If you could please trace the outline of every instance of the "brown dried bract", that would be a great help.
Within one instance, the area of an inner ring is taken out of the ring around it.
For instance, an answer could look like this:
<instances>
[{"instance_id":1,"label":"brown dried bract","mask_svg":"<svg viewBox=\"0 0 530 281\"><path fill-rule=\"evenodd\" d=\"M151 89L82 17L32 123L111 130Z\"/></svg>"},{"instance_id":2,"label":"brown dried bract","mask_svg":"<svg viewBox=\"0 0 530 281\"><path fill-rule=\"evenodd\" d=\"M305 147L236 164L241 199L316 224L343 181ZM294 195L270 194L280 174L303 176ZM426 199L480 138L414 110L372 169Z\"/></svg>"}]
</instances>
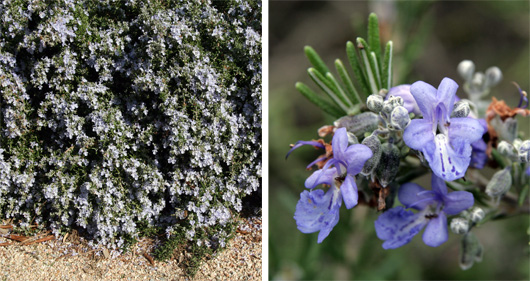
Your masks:
<instances>
[{"instance_id":1,"label":"brown dried bract","mask_svg":"<svg viewBox=\"0 0 530 281\"><path fill-rule=\"evenodd\" d=\"M504 121L508 118L511 118L517 115L526 116L530 116L530 110L521 108L511 108L506 104L504 100L498 100L494 97L492 97L492 101L488 108L486 112L486 121L487 123L489 136L488 147L486 152L491 159L491 149L496 146L498 138L498 134L490 123L496 116L499 116L502 121Z\"/></svg>"}]
</instances>

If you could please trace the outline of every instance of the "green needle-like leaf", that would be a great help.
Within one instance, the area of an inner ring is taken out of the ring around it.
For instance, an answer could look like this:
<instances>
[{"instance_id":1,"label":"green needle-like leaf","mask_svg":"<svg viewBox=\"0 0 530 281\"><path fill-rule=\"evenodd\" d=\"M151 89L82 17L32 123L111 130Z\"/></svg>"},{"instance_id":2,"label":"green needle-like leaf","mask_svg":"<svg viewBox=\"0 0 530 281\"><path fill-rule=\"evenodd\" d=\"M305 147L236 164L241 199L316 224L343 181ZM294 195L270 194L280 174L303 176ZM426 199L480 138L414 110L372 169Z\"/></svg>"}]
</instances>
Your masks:
<instances>
[{"instance_id":1,"label":"green needle-like leaf","mask_svg":"<svg viewBox=\"0 0 530 281\"><path fill-rule=\"evenodd\" d=\"M386 88L388 91L392 86L392 59L393 45L392 41L389 41L386 45L383 64L382 79L382 87Z\"/></svg>"},{"instance_id":2,"label":"green needle-like leaf","mask_svg":"<svg viewBox=\"0 0 530 281\"><path fill-rule=\"evenodd\" d=\"M308 68L308 72L313 81L334 101L336 105L337 105L346 112L348 111L348 107L344 101L339 98L340 93L333 82L319 72L314 68Z\"/></svg>"},{"instance_id":3,"label":"green needle-like leaf","mask_svg":"<svg viewBox=\"0 0 530 281\"><path fill-rule=\"evenodd\" d=\"M370 49L370 51L374 52L377 58L377 59L378 64L381 60L381 46L379 32L379 28L377 15L375 13L371 13L369 16L368 33L368 41Z\"/></svg>"},{"instance_id":4,"label":"green needle-like leaf","mask_svg":"<svg viewBox=\"0 0 530 281\"><path fill-rule=\"evenodd\" d=\"M298 91L314 104L320 108L325 112L331 115L336 118L339 118L347 114L346 112L335 106L330 103L321 97L319 96L306 85L301 82L297 82L295 86Z\"/></svg>"},{"instance_id":5,"label":"green needle-like leaf","mask_svg":"<svg viewBox=\"0 0 530 281\"><path fill-rule=\"evenodd\" d=\"M326 74L326 78L333 83L333 84L337 90L335 93L336 93L338 97L348 108L352 108L353 107L353 103L350 100L346 95L346 94L342 87L338 82L336 78L329 72Z\"/></svg>"},{"instance_id":6,"label":"green needle-like leaf","mask_svg":"<svg viewBox=\"0 0 530 281\"><path fill-rule=\"evenodd\" d=\"M375 67L371 61L368 54L369 50L369 48L367 42L362 38L358 37L357 40L359 51L364 64L365 69L366 67L366 72L370 88L370 94L377 94L379 90L379 88L376 82L376 76Z\"/></svg>"},{"instance_id":7,"label":"green needle-like leaf","mask_svg":"<svg viewBox=\"0 0 530 281\"><path fill-rule=\"evenodd\" d=\"M318 54L313 48L309 46L304 46L304 51L307 57L316 70L319 72L323 75L325 75L329 70L325 63L323 61Z\"/></svg>"},{"instance_id":8,"label":"green needle-like leaf","mask_svg":"<svg viewBox=\"0 0 530 281\"><path fill-rule=\"evenodd\" d=\"M519 207L523 205L523 204L527 198L528 192L529 192L530 184L528 184L524 186L519 194L518 203Z\"/></svg>"},{"instance_id":9,"label":"green needle-like leaf","mask_svg":"<svg viewBox=\"0 0 530 281\"><path fill-rule=\"evenodd\" d=\"M344 65L341 60L337 59L335 62L336 69L341 79L344 84L348 94L353 104L357 104L361 103L361 99Z\"/></svg>"},{"instance_id":10,"label":"green needle-like leaf","mask_svg":"<svg viewBox=\"0 0 530 281\"><path fill-rule=\"evenodd\" d=\"M361 63L356 51L355 45L350 41L348 41L346 46L346 50L349 62L354 72L354 76L357 80L357 81L360 85L363 93L364 93L363 97L365 98L369 95L371 94L367 80L368 79L362 67L361 68Z\"/></svg>"}]
</instances>

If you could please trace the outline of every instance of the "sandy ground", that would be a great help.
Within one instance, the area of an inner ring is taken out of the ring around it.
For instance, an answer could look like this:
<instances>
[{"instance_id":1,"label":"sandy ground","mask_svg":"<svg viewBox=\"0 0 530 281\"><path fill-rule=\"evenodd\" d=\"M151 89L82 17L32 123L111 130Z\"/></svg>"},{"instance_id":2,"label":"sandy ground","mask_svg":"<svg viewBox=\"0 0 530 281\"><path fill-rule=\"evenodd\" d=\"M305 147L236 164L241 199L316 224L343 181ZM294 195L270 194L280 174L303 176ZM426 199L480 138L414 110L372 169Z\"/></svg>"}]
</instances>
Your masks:
<instances>
[{"instance_id":1,"label":"sandy ground","mask_svg":"<svg viewBox=\"0 0 530 281\"><path fill-rule=\"evenodd\" d=\"M30 237L6 236L11 235L4 227L4 234L0 239L0 280L152 280L262 280L262 243L261 218L250 218L242 221L234 238L228 244L227 249L217 253L208 259L204 259L196 275L192 277L186 275L182 262L188 253L180 253L167 262L161 262L154 260L150 254L154 244L153 239L145 238L139 241L129 252L121 254L104 249L94 250L83 246L82 240L73 233L68 236L46 241L42 241L53 237L45 233L38 236Z\"/></svg>"}]
</instances>

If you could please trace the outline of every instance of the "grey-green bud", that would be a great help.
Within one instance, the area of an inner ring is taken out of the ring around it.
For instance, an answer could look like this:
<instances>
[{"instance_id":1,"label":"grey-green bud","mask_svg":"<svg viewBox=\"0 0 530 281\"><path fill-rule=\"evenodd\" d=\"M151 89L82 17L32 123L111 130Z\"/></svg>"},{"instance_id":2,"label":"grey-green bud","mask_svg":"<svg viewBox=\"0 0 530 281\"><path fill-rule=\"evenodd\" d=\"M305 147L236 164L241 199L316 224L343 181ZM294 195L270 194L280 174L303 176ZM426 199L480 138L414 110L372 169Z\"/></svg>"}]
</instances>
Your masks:
<instances>
[{"instance_id":1,"label":"grey-green bud","mask_svg":"<svg viewBox=\"0 0 530 281\"><path fill-rule=\"evenodd\" d=\"M381 151L382 151L380 160L376 170L376 174L378 179L381 186L386 187L389 183L393 181L399 169L400 159L400 151L397 146L390 143L384 143L381 147Z\"/></svg>"},{"instance_id":2,"label":"grey-green bud","mask_svg":"<svg viewBox=\"0 0 530 281\"><path fill-rule=\"evenodd\" d=\"M469 115L470 111L470 107L468 102L463 100L461 100L456 103L455 103L453 111L453 116L458 118L462 117L466 117Z\"/></svg>"},{"instance_id":3,"label":"grey-green bud","mask_svg":"<svg viewBox=\"0 0 530 281\"><path fill-rule=\"evenodd\" d=\"M398 96L391 96L391 97L384 101L382 111L385 113L390 114L394 108L395 108L398 106L403 106L404 102L402 98Z\"/></svg>"},{"instance_id":4,"label":"grey-green bud","mask_svg":"<svg viewBox=\"0 0 530 281\"><path fill-rule=\"evenodd\" d=\"M494 174L489 182L486 187L486 192L489 196L494 198L499 197L506 193L510 188L512 184L512 177L510 172L511 170L510 166L508 166L502 170L498 171Z\"/></svg>"},{"instance_id":5,"label":"grey-green bud","mask_svg":"<svg viewBox=\"0 0 530 281\"><path fill-rule=\"evenodd\" d=\"M516 154L517 152L513 145L503 140L497 146L497 151L502 155L513 161L515 160L517 156Z\"/></svg>"},{"instance_id":6,"label":"grey-green bud","mask_svg":"<svg viewBox=\"0 0 530 281\"><path fill-rule=\"evenodd\" d=\"M457 218L452 219L450 224L450 228L453 233L458 234L464 234L468 232L469 228L469 224L468 220L464 218L459 217Z\"/></svg>"},{"instance_id":7,"label":"grey-green bud","mask_svg":"<svg viewBox=\"0 0 530 281\"><path fill-rule=\"evenodd\" d=\"M407 127L411 120L408 111L405 107L401 106L397 106L392 110L390 118L390 122L392 126L396 129L400 130L404 130Z\"/></svg>"},{"instance_id":8,"label":"grey-green bud","mask_svg":"<svg viewBox=\"0 0 530 281\"><path fill-rule=\"evenodd\" d=\"M462 78L463 78L467 81L469 81L471 80L475 70L475 66L473 62L470 60L465 60L461 62L460 62L457 68L458 73L460 74Z\"/></svg>"},{"instance_id":9,"label":"grey-green bud","mask_svg":"<svg viewBox=\"0 0 530 281\"><path fill-rule=\"evenodd\" d=\"M470 269L475 262L480 262L482 259L483 248L478 239L473 233L469 232L462 238L459 263L461 269L465 270Z\"/></svg>"},{"instance_id":10,"label":"grey-green bud","mask_svg":"<svg viewBox=\"0 0 530 281\"><path fill-rule=\"evenodd\" d=\"M367 98L367 102L366 104L369 110L374 111L372 112L378 113L382 110L384 101L383 97L379 95L371 95Z\"/></svg>"},{"instance_id":11,"label":"grey-green bud","mask_svg":"<svg viewBox=\"0 0 530 281\"><path fill-rule=\"evenodd\" d=\"M476 72L473 76L471 83L472 88L477 89L484 90L483 87L485 80L485 76L484 74L480 72Z\"/></svg>"},{"instance_id":12,"label":"grey-green bud","mask_svg":"<svg viewBox=\"0 0 530 281\"><path fill-rule=\"evenodd\" d=\"M348 130L347 131L352 133L358 138L362 138L366 132L372 132L377 129L380 121L380 116L372 112L365 112L360 114L352 116L345 116L339 119L334 122L335 127L339 128L344 127Z\"/></svg>"},{"instance_id":13,"label":"grey-green bud","mask_svg":"<svg viewBox=\"0 0 530 281\"><path fill-rule=\"evenodd\" d=\"M530 162L530 140L526 140L522 142L518 149L518 153L519 161L523 163L527 163Z\"/></svg>"},{"instance_id":14,"label":"grey-green bud","mask_svg":"<svg viewBox=\"0 0 530 281\"><path fill-rule=\"evenodd\" d=\"M485 86L489 88L490 88L498 84L502 79L502 74L501 70L497 67L494 66L487 69L485 75L486 79L485 80Z\"/></svg>"},{"instance_id":15,"label":"grey-green bud","mask_svg":"<svg viewBox=\"0 0 530 281\"><path fill-rule=\"evenodd\" d=\"M469 213L469 218L470 218L472 222L477 223L483 219L485 215L485 213L483 209L479 207L474 207Z\"/></svg>"},{"instance_id":16,"label":"grey-green bud","mask_svg":"<svg viewBox=\"0 0 530 281\"><path fill-rule=\"evenodd\" d=\"M358 138L352 133L351 132L347 132L348 141L348 145L359 144Z\"/></svg>"},{"instance_id":17,"label":"grey-green bud","mask_svg":"<svg viewBox=\"0 0 530 281\"><path fill-rule=\"evenodd\" d=\"M381 143L379 139L376 135L371 135L367 137L362 141L362 144L367 146L372 151L373 155L371 158L366 161L361 172L361 174L365 175L366 176L370 175L375 168L378 164L380 160L382 152L381 147Z\"/></svg>"}]
</instances>

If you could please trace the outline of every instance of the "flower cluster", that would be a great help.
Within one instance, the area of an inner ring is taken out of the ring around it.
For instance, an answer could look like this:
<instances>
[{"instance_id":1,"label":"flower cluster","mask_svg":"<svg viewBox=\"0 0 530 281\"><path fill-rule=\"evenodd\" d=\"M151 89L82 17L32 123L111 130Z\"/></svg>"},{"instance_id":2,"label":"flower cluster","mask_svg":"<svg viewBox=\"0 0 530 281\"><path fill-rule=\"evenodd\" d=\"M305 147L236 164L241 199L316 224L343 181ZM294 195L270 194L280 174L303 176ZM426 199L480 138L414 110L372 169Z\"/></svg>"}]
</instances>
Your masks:
<instances>
[{"instance_id":1,"label":"flower cluster","mask_svg":"<svg viewBox=\"0 0 530 281\"><path fill-rule=\"evenodd\" d=\"M213 226L227 227L242 208L242 198L254 192L261 192L261 1L168 1L161 3L154 1L77 1L63 0L48 4L37 1L9 1L0 6L0 96L1 100L0 179L0 215L26 223L46 224L56 233L74 227L86 232L93 243L121 247L124 237L137 237L140 224L161 227L169 235L178 229L187 232L187 239L201 243L214 239L223 243L228 235L228 229L215 233L203 233Z\"/></svg>"},{"instance_id":2,"label":"flower cluster","mask_svg":"<svg viewBox=\"0 0 530 281\"><path fill-rule=\"evenodd\" d=\"M491 67L484 73L475 71L473 61L463 61L457 68L464 81L463 89L469 99L457 96L458 83L449 78L443 78L437 88L423 81L392 87L392 42L388 42L385 51L381 54L377 17L372 13L369 18L368 41L357 37L357 46L349 41L345 47L355 75L352 80L340 60L334 62L342 83L340 84L311 46L304 49L313 67L307 70L315 82L331 99L332 103L320 97L303 83L297 83L296 88L322 110L338 118L332 125L322 127L317 131L321 138L333 133L331 146L323 139L316 141L299 141L288 154L303 144L325 149L325 154L309 164L308 169L315 164L320 168L307 178L305 187L296 206L294 218L298 229L305 234L319 231L318 244L324 240L339 221L339 210L343 200L348 210L359 204L365 204L382 212L375 222L375 229L384 249L394 249L409 243L414 236L424 229L423 240L427 246L437 247L448 241L448 224L453 232L463 235L460 265L465 270L482 257L482 246L471 232L472 228L486 222L486 212L492 215L504 213L496 207L505 195L513 190L507 202L512 210L529 207L526 195L530 187L530 140L523 140L517 129L516 115L529 116L527 93L518 88L521 102L514 109L492 96L492 103L483 100L502 79L502 73L498 67ZM425 174L431 174L431 189L426 189L411 181ZM500 169L488 180L478 171L487 166ZM396 194L400 205L393 208ZM327 191L314 188L319 185L327 187ZM448 186L455 191L448 193Z\"/></svg>"}]
</instances>

